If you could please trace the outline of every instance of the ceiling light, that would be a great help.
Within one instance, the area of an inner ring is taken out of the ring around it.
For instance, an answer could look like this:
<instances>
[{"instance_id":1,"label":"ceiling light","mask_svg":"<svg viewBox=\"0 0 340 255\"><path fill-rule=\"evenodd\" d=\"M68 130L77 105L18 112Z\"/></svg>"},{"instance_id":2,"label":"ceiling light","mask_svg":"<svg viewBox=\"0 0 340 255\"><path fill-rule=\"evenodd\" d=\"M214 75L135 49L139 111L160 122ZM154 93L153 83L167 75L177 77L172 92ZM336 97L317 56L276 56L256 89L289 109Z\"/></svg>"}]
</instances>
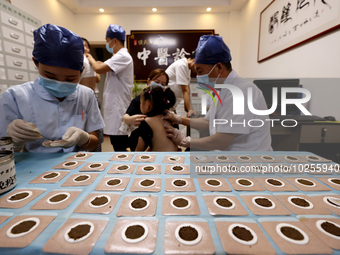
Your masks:
<instances>
[{"instance_id":1,"label":"ceiling light","mask_svg":"<svg viewBox=\"0 0 340 255\"><path fill-rule=\"evenodd\" d=\"M103 13L105 11L103 10L105 9L101 8L100 7L99 12Z\"/></svg>"},{"instance_id":2,"label":"ceiling light","mask_svg":"<svg viewBox=\"0 0 340 255\"><path fill-rule=\"evenodd\" d=\"M212 10L209 6L206 10L208 12L210 12Z\"/></svg>"},{"instance_id":3,"label":"ceiling light","mask_svg":"<svg viewBox=\"0 0 340 255\"><path fill-rule=\"evenodd\" d=\"M152 8L153 13L154 12L157 12L157 8Z\"/></svg>"}]
</instances>

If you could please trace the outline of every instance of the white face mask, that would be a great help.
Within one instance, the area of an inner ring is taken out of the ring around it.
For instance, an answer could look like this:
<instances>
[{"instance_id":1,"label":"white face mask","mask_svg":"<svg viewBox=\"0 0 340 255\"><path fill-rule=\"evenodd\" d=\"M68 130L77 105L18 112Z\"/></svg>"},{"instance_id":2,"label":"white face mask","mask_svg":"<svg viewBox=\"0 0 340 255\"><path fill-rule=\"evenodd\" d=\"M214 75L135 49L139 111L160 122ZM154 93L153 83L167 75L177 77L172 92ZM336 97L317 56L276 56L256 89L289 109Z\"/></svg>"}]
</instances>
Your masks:
<instances>
[{"instance_id":1,"label":"white face mask","mask_svg":"<svg viewBox=\"0 0 340 255\"><path fill-rule=\"evenodd\" d=\"M207 88L207 86L205 85L207 85L213 88L215 87L216 82L218 79L220 75L219 73L218 77L214 80L216 81L211 82L209 78L209 76L212 71L216 66L218 64L215 64L212 68L208 74L200 75L198 75L196 76L198 85L203 88ZM211 89L208 86L209 90Z\"/></svg>"},{"instance_id":2,"label":"white face mask","mask_svg":"<svg viewBox=\"0 0 340 255\"><path fill-rule=\"evenodd\" d=\"M114 50L115 45L116 46L115 44L112 48L109 46L110 44L114 39L113 38L110 42L106 43L106 48L109 53L113 54Z\"/></svg>"},{"instance_id":3,"label":"white face mask","mask_svg":"<svg viewBox=\"0 0 340 255\"><path fill-rule=\"evenodd\" d=\"M157 86L162 88L163 90L164 88L164 86L160 84L153 81L151 81L150 86Z\"/></svg>"}]
</instances>

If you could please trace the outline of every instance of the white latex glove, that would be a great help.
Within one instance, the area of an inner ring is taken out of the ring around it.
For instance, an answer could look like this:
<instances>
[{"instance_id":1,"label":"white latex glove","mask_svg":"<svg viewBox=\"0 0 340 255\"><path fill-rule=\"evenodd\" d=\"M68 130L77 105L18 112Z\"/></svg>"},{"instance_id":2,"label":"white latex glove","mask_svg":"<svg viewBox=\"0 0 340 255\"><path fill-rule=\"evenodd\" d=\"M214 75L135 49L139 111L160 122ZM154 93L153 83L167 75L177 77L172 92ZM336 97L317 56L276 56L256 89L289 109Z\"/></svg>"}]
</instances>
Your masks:
<instances>
[{"instance_id":1,"label":"white latex glove","mask_svg":"<svg viewBox=\"0 0 340 255\"><path fill-rule=\"evenodd\" d=\"M178 115L177 115L174 113L173 113L168 110L166 110L166 115L163 116L164 121L165 120L169 120L172 124L182 124L182 116Z\"/></svg>"},{"instance_id":2,"label":"white latex glove","mask_svg":"<svg viewBox=\"0 0 340 255\"><path fill-rule=\"evenodd\" d=\"M38 140L43 138L38 128L33 123L25 122L24 120L20 119L15 119L8 125L7 130L7 136L11 137L13 142L14 147L14 151L16 152L20 151L23 147L26 141L31 141Z\"/></svg>"},{"instance_id":3,"label":"white latex glove","mask_svg":"<svg viewBox=\"0 0 340 255\"><path fill-rule=\"evenodd\" d=\"M43 146L48 147L58 147L69 148L76 145L79 147L89 142L90 140L90 135L86 132L76 127L71 127L67 129L67 130L60 141L47 141L43 142Z\"/></svg>"},{"instance_id":4,"label":"white latex glove","mask_svg":"<svg viewBox=\"0 0 340 255\"><path fill-rule=\"evenodd\" d=\"M181 131L175 128L171 127L167 127L165 128L168 134L167 133L167 137L171 139L177 146L186 147L186 148L190 147L190 143L191 139L188 135L187 138L185 135L181 133Z\"/></svg>"}]
</instances>

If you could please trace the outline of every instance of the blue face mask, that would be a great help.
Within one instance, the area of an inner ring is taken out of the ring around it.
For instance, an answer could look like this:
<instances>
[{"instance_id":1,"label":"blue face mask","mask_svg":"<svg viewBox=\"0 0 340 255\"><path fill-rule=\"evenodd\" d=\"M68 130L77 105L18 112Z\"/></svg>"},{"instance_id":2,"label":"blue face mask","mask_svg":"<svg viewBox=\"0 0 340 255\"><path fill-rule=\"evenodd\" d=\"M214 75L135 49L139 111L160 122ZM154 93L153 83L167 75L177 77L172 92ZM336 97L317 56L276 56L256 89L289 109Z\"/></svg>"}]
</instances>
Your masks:
<instances>
[{"instance_id":1,"label":"blue face mask","mask_svg":"<svg viewBox=\"0 0 340 255\"><path fill-rule=\"evenodd\" d=\"M78 83L64 82L57 81L52 79L46 78L39 75L40 78L39 83L42 86L52 95L58 98L62 98L66 97L76 91Z\"/></svg>"},{"instance_id":2,"label":"blue face mask","mask_svg":"<svg viewBox=\"0 0 340 255\"><path fill-rule=\"evenodd\" d=\"M211 90L206 86L204 85L208 85L213 88L215 87L216 82L220 75L218 75L218 77L214 80L216 81L211 82L209 79L209 75L215 67L217 65L215 64L212 68L208 74L200 75L198 75L196 76L198 85L203 88Z\"/></svg>"},{"instance_id":3,"label":"blue face mask","mask_svg":"<svg viewBox=\"0 0 340 255\"><path fill-rule=\"evenodd\" d=\"M113 54L113 48L114 50L115 45L111 48L110 49L109 44L112 42L113 38L110 42L106 43L106 48L109 53Z\"/></svg>"},{"instance_id":4,"label":"blue face mask","mask_svg":"<svg viewBox=\"0 0 340 255\"><path fill-rule=\"evenodd\" d=\"M164 86L160 84L153 81L151 81L150 86L157 86L162 88L163 90L164 88Z\"/></svg>"}]
</instances>

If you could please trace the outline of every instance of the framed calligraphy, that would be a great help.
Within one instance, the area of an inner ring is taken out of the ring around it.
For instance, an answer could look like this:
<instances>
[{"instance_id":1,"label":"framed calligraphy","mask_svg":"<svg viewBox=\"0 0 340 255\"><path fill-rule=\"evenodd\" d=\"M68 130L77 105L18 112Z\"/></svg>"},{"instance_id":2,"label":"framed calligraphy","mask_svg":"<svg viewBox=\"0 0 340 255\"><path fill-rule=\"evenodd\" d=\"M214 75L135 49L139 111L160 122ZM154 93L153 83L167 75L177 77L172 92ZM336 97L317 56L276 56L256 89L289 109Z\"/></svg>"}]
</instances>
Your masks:
<instances>
[{"instance_id":1,"label":"framed calligraphy","mask_svg":"<svg viewBox=\"0 0 340 255\"><path fill-rule=\"evenodd\" d=\"M196 49L199 39L203 35L215 35L214 30L136 30L132 30L130 35L127 36L127 48L133 59L134 63L134 72L136 81L146 81L150 72L154 69L159 68L165 69L175 61L184 57L189 57Z\"/></svg>"},{"instance_id":2,"label":"framed calligraphy","mask_svg":"<svg viewBox=\"0 0 340 255\"><path fill-rule=\"evenodd\" d=\"M318 37L340 27L340 0L274 0L261 12L260 17L259 37L258 48L258 62L266 60L281 53Z\"/></svg>"}]
</instances>

